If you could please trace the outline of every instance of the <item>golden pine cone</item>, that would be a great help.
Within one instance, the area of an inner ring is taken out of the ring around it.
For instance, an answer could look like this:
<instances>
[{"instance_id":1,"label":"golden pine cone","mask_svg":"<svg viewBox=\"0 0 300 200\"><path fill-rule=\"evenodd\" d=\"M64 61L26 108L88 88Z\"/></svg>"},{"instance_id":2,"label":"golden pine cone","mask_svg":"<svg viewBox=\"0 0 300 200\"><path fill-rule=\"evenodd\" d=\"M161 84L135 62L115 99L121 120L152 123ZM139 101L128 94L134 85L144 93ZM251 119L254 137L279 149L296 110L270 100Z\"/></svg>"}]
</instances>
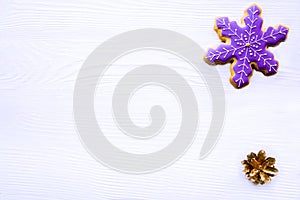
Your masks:
<instances>
[{"instance_id":1,"label":"golden pine cone","mask_svg":"<svg viewBox=\"0 0 300 200\"><path fill-rule=\"evenodd\" d=\"M264 184L271 181L271 177L274 177L278 172L274 165L276 160L275 159L275 158L270 157L266 157L266 154L264 150L260 150L256 156L256 154L252 152L248 155L247 156L247 160L243 160L242 163L244 166L244 171L246 176L249 180L255 184Z\"/></svg>"}]
</instances>

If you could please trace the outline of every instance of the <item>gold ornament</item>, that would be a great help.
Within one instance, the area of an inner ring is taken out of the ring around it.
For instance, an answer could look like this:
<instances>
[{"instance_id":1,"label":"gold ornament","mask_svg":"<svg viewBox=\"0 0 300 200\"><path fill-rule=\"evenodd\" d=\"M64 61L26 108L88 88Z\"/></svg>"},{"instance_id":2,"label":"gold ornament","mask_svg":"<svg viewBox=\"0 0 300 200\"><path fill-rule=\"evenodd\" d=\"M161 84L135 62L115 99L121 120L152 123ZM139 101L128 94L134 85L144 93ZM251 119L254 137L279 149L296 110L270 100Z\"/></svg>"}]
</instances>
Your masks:
<instances>
[{"instance_id":1,"label":"gold ornament","mask_svg":"<svg viewBox=\"0 0 300 200\"><path fill-rule=\"evenodd\" d=\"M278 172L274 165L276 160L275 159L275 158L270 157L266 157L266 154L264 150L260 150L256 156L256 154L252 152L248 155L247 156L247 160L243 160L242 163L244 166L244 171L247 178L252 182L257 185L258 184L264 184L271 181L271 177L274 177Z\"/></svg>"}]
</instances>

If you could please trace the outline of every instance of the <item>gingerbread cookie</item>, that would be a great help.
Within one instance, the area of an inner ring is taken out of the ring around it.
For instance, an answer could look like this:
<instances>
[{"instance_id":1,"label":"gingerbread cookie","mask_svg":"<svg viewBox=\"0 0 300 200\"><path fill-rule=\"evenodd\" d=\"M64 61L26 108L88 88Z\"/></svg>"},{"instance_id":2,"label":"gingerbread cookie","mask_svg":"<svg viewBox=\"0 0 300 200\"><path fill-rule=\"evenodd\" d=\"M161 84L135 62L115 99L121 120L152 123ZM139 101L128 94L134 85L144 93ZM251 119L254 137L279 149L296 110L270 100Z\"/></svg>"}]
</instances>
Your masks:
<instances>
[{"instance_id":1,"label":"gingerbread cookie","mask_svg":"<svg viewBox=\"0 0 300 200\"><path fill-rule=\"evenodd\" d=\"M216 49L209 49L204 58L207 63L212 65L231 63L230 70L231 68L231 74L230 81L235 88L242 88L248 85L249 81L254 69L261 72L267 76L277 73L279 65L278 61L274 59L274 55L268 50L268 47L273 47L286 40L289 29L281 24L277 28L269 27L266 31L262 30L263 19L260 17L261 9L258 5L251 5L245 12L245 16L243 19L245 26L241 28L235 21L231 21L226 17L221 17L216 19L215 26L215 30L218 34L221 40L227 44L220 44Z\"/></svg>"}]
</instances>

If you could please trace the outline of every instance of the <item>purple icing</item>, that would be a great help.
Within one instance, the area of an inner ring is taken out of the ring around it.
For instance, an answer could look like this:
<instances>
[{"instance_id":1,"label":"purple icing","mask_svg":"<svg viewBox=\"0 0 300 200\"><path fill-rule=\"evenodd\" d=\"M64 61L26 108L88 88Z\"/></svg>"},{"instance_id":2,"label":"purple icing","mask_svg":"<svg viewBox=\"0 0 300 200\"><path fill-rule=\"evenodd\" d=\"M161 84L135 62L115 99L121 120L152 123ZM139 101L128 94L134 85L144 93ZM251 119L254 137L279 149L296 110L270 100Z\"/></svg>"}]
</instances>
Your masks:
<instances>
[{"instance_id":1,"label":"purple icing","mask_svg":"<svg viewBox=\"0 0 300 200\"><path fill-rule=\"evenodd\" d=\"M288 32L288 28L281 25L276 28L270 27L264 32L261 30L263 21L260 16L261 10L256 4L247 9L248 14L244 19L245 27L239 27L235 21L230 22L227 17L216 18L216 30L221 38L226 41L230 40L230 44L222 44L215 49L209 49L205 58L206 61L211 64L224 64L229 62L233 62L231 69L232 75L230 79L232 84L237 88L241 88L249 84L249 79L252 74L253 67L267 75L272 75L276 73L279 65L277 61L274 59L274 55L267 49L270 46L275 46L286 39Z\"/></svg>"}]
</instances>

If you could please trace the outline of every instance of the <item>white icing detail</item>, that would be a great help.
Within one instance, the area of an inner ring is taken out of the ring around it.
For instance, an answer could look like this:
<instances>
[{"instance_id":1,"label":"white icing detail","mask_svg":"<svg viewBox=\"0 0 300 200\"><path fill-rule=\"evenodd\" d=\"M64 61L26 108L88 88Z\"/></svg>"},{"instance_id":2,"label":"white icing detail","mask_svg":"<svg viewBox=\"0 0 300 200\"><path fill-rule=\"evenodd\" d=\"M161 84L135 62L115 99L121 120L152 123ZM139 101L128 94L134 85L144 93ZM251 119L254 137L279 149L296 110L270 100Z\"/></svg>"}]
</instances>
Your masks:
<instances>
[{"instance_id":1,"label":"white icing detail","mask_svg":"<svg viewBox=\"0 0 300 200\"><path fill-rule=\"evenodd\" d=\"M279 31L280 34L287 35L287 33L285 32L282 31L287 31L289 29L284 29L284 27L281 27Z\"/></svg>"},{"instance_id":2,"label":"white icing detail","mask_svg":"<svg viewBox=\"0 0 300 200\"><path fill-rule=\"evenodd\" d=\"M219 59L219 57L223 54L225 54L223 58L225 58L228 54L228 53L232 52L231 56L232 55L234 55L237 50L242 48L243 47L235 48L235 47L231 45L231 49L226 49L224 46L223 49L225 51L220 51L216 50L216 53L215 53L211 51L209 51L210 55L205 58L209 59L211 62L215 57L215 59Z\"/></svg>"},{"instance_id":3,"label":"white icing detail","mask_svg":"<svg viewBox=\"0 0 300 200\"><path fill-rule=\"evenodd\" d=\"M255 39L256 40L251 43L252 44L256 44L261 45L260 41L259 43L258 40L258 35L256 35Z\"/></svg>"},{"instance_id":4,"label":"white icing detail","mask_svg":"<svg viewBox=\"0 0 300 200\"><path fill-rule=\"evenodd\" d=\"M258 19L258 18L251 19L249 16L247 17L252 24L256 22Z\"/></svg>"},{"instance_id":5,"label":"white icing detail","mask_svg":"<svg viewBox=\"0 0 300 200\"><path fill-rule=\"evenodd\" d=\"M261 30L254 31L258 26L259 15L260 10L254 6L248 9L248 10L249 15L245 18L246 26L244 33L238 34L238 29L233 29L230 22L225 22L225 18L218 20L219 25L223 26L222 29L224 31L229 31L228 35L233 42L238 46L242 46L237 48L231 45L231 49L222 48L225 51L216 51L216 53L211 52L211 61L214 58L218 59L222 54L224 59L232 52L231 56L234 56L235 52L240 49L242 49L237 52L239 56L245 54L243 58L239 58L240 64L236 65L241 69L236 74L240 74L240 78L235 81L239 88L244 81L243 79L245 75L247 78L249 72L245 69L251 68L250 63L250 58L255 57L257 62L262 61L264 66L265 66L269 72L273 71L277 72L276 68L278 64L271 64L273 58L269 56L267 51L267 53L263 51L265 45L260 41L268 42L268 39L276 40L276 35L287 35L288 28L280 27L279 30L271 29L268 33ZM226 36L225 34L222 36Z\"/></svg>"},{"instance_id":6,"label":"white icing detail","mask_svg":"<svg viewBox=\"0 0 300 200\"><path fill-rule=\"evenodd\" d=\"M262 58L263 62L263 65L267 65L269 67L268 71L272 71L272 68L276 73L277 71L275 67L278 65L276 64L272 64L268 61L270 61L273 59L270 57L264 57L268 54L266 53L261 53L263 54L258 53L263 50L262 49L256 50L251 47L250 47L254 52L255 55L258 55L258 60L259 62Z\"/></svg>"},{"instance_id":7,"label":"white icing detail","mask_svg":"<svg viewBox=\"0 0 300 200\"><path fill-rule=\"evenodd\" d=\"M245 24L249 27L249 30L245 30L246 33L248 34L249 38L247 41L247 43L249 43L251 39L251 36L256 33L253 30L252 32L253 28L256 28L257 26L253 24L259 19L254 15L259 11L254 7L251 8L249 10L251 13L252 14L250 18L250 14L247 18L251 23L250 25L249 23Z\"/></svg>"},{"instance_id":8,"label":"white icing detail","mask_svg":"<svg viewBox=\"0 0 300 200\"><path fill-rule=\"evenodd\" d=\"M240 87L242 81L244 84L244 80L242 79L243 75L247 77L248 76L246 72L245 71L245 66L247 70L250 67L246 64L246 60L247 60L249 64L250 62L250 61L247 56L248 54L248 49L250 48L246 48L246 52L244 58L239 59L244 61L243 63L238 65L238 67L242 67L242 69L236 73L240 74L240 78L235 81L237 83L238 81L238 87Z\"/></svg>"},{"instance_id":9,"label":"white icing detail","mask_svg":"<svg viewBox=\"0 0 300 200\"><path fill-rule=\"evenodd\" d=\"M246 77L247 75L247 73L243 70L241 70L237 73L243 73Z\"/></svg>"},{"instance_id":10,"label":"white icing detail","mask_svg":"<svg viewBox=\"0 0 300 200\"><path fill-rule=\"evenodd\" d=\"M222 20L218 19L217 18L217 22L219 22L221 26L225 26L224 27L222 30L224 31L229 30L231 33L228 34L228 36L234 36L238 37L238 40L237 41L241 40L242 42L243 40L241 37L242 37L242 33L240 37L238 34L237 33L237 29L232 30L230 23L226 23L225 20L225 18L222 18Z\"/></svg>"},{"instance_id":11,"label":"white icing detail","mask_svg":"<svg viewBox=\"0 0 300 200\"><path fill-rule=\"evenodd\" d=\"M241 73L240 73L241 74L239 79L238 79L235 81L236 83L239 82L238 85L239 88L240 86L242 81L244 84L244 80L242 78L243 74Z\"/></svg>"},{"instance_id":12,"label":"white icing detail","mask_svg":"<svg viewBox=\"0 0 300 200\"><path fill-rule=\"evenodd\" d=\"M266 32L264 33L262 37L258 40L256 40L257 42L262 41L267 42L266 38L267 39L269 38L276 39L276 38L275 36L280 34L285 35L287 35L287 33L283 31L285 31L289 30L283 27L280 27L279 31L276 33L274 33L275 28L274 30L273 28L270 34L270 35L265 36Z\"/></svg>"},{"instance_id":13,"label":"white icing detail","mask_svg":"<svg viewBox=\"0 0 300 200\"><path fill-rule=\"evenodd\" d=\"M257 7L254 6L250 8L249 7L249 11L253 14L251 15L255 15L259 10L255 8Z\"/></svg>"}]
</instances>

